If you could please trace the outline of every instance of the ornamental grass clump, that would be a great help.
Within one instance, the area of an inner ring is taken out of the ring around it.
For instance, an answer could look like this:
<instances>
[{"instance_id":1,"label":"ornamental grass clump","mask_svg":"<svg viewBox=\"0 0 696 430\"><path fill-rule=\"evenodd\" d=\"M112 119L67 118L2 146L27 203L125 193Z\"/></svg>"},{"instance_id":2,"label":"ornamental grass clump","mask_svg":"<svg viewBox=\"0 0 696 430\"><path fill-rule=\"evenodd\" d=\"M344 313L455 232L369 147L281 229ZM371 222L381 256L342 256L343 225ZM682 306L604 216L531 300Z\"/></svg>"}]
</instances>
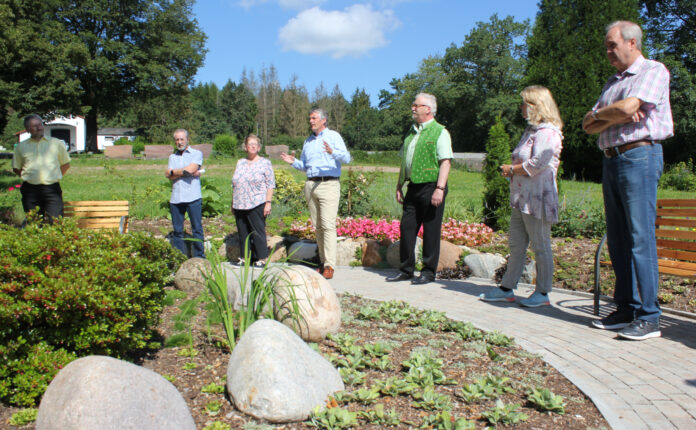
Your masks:
<instances>
[{"instance_id":1,"label":"ornamental grass clump","mask_svg":"<svg viewBox=\"0 0 696 430\"><path fill-rule=\"evenodd\" d=\"M216 312L220 315L225 332L227 344L230 350L234 349L238 341L251 324L260 319L267 318L290 323L297 328L304 322L296 293L295 286L290 284L287 280L275 273L270 273L268 261L257 275L251 264L251 253L248 237L244 247L244 263L239 268L238 272L232 272L237 279L242 306L236 311L229 295L227 278L228 273L222 264L220 257L214 252L208 252L207 257L211 264L210 269L202 273L205 279Z\"/></svg>"},{"instance_id":2,"label":"ornamental grass clump","mask_svg":"<svg viewBox=\"0 0 696 430\"><path fill-rule=\"evenodd\" d=\"M25 230L0 225L0 354L4 362L0 369L0 398L9 403L24 406L32 406L45 390L48 384L59 370L75 358L90 355L105 355L127 359L139 350L159 346L154 341L165 294L164 286L171 282L173 273L183 260L183 256L166 242L138 233L123 235L110 231L92 231L79 229L73 219L58 219L51 225L41 225L32 215Z\"/></svg>"}]
</instances>

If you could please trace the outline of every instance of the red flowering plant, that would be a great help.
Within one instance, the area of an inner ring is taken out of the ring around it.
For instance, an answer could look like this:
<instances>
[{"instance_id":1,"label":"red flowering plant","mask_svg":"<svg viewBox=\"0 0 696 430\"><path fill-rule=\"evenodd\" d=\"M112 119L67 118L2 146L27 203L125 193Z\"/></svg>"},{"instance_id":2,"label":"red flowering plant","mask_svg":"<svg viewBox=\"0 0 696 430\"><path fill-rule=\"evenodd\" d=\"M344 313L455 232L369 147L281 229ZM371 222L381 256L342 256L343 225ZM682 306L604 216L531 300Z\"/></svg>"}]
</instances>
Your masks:
<instances>
[{"instance_id":1,"label":"red flowering plant","mask_svg":"<svg viewBox=\"0 0 696 430\"><path fill-rule=\"evenodd\" d=\"M400 221L396 219L380 219L376 221L369 218L349 218L337 218L337 236L356 238L362 237L379 240L388 239L392 241L400 240ZM477 246L489 242L493 234L493 230L481 223L469 223L450 218L442 226L442 239L458 245ZM314 240L315 236L315 229L310 220L304 221L294 221L290 228L290 234L299 238ZM422 237L422 227L418 234Z\"/></svg>"},{"instance_id":2,"label":"red flowering plant","mask_svg":"<svg viewBox=\"0 0 696 430\"><path fill-rule=\"evenodd\" d=\"M21 191L20 193L21 184L16 184L0 191L0 222L8 224L12 223L15 217L15 209L18 208L21 201Z\"/></svg>"}]
</instances>

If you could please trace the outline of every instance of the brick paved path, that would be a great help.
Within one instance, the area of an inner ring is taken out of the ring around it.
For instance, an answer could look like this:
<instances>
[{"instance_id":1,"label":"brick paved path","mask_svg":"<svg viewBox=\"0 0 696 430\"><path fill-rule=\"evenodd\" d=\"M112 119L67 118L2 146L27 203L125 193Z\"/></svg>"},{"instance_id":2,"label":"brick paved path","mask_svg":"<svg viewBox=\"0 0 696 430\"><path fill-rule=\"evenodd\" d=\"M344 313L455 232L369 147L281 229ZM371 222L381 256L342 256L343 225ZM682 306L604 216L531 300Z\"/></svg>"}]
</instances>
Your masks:
<instances>
[{"instance_id":1,"label":"brick paved path","mask_svg":"<svg viewBox=\"0 0 696 430\"><path fill-rule=\"evenodd\" d=\"M522 308L514 303L486 303L477 299L480 294L493 286L490 281L475 279L442 281L422 286L412 286L409 282L386 283L383 278L396 272L343 267L337 269L331 284L339 292L349 292L378 300L400 299L420 308L444 311L450 318L470 322L483 330L498 330L514 337L519 345L531 352L539 354L592 399L613 429L696 429L696 320L664 314L661 321L663 337L639 342L619 340L614 332L589 328L592 318L592 299L556 290L549 295L553 306L533 309ZM527 286L522 286L515 291L518 296L528 296L532 290ZM603 305L602 317L611 311L611 306Z\"/></svg>"}]
</instances>

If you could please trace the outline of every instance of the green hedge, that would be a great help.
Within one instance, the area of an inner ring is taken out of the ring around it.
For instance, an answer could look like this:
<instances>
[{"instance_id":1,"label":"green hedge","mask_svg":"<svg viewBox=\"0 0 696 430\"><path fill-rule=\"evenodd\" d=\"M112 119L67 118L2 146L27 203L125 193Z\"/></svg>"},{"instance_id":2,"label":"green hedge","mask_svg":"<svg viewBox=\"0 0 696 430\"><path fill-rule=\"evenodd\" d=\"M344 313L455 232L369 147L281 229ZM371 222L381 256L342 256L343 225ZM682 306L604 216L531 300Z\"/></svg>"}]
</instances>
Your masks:
<instances>
[{"instance_id":1,"label":"green hedge","mask_svg":"<svg viewBox=\"0 0 696 430\"><path fill-rule=\"evenodd\" d=\"M161 310L165 287L184 257L166 242L138 233L119 235L114 232L80 230L72 219L58 220L53 226L41 226L38 222L30 223L24 230L0 225L0 355L4 364L0 368L0 398L10 403L23 406L33 405L60 368L77 357L96 354L127 358L136 351L155 346L153 341Z\"/></svg>"}]
</instances>

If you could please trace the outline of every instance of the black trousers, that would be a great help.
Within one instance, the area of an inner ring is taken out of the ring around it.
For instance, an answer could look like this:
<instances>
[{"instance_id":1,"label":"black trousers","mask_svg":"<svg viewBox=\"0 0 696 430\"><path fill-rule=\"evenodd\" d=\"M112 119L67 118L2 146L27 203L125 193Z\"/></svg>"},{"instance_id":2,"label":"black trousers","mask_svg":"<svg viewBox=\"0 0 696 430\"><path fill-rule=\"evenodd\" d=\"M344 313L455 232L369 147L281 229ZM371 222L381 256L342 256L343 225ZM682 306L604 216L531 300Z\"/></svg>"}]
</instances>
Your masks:
<instances>
[{"instance_id":1,"label":"black trousers","mask_svg":"<svg viewBox=\"0 0 696 430\"><path fill-rule=\"evenodd\" d=\"M266 218L263 213L265 204L262 204L254 208L247 210L233 209L240 240L240 247L242 258L244 255L244 247L248 236L249 238L249 247L251 254L251 261L265 260L268 256L267 241L266 237L265 224Z\"/></svg>"},{"instance_id":2,"label":"black trousers","mask_svg":"<svg viewBox=\"0 0 696 430\"><path fill-rule=\"evenodd\" d=\"M400 230L401 234L400 245L400 271L410 276L413 275L416 263L415 248L418 232L423 225L423 247L422 251L423 267L421 275L431 279L435 279L439 258L442 221L444 213L445 200L448 190L446 186L442 204L436 207L431 204L431 198L436 188L436 182L420 184L409 183L403 204L403 212Z\"/></svg>"},{"instance_id":3,"label":"black trousers","mask_svg":"<svg viewBox=\"0 0 696 430\"><path fill-rule=\"evenodd\" d=\"M22 197L22 204L25 214L38 207L39 213L46 221L51 222L52 218L63 216L63 207L62 190L59 183L55 183L50 185L36 185L24 182L20 189Z\"/></svg>"}]
</instances>

